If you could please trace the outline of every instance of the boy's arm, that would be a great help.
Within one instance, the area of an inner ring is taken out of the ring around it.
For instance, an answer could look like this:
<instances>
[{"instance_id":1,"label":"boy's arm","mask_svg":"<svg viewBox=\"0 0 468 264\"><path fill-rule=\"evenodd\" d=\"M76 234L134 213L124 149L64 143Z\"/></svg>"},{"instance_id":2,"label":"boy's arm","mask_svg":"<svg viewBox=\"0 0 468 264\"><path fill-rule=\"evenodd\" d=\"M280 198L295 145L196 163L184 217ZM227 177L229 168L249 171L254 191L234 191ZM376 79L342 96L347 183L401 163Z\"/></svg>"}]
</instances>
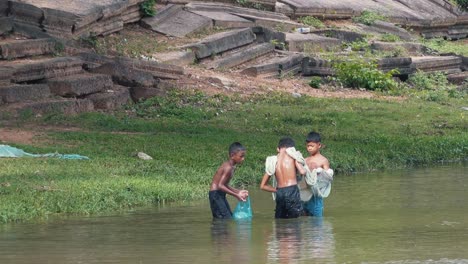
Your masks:
<instances>
[{"instance_id":1,"label":"boy's arm","mask_svg":"<svg viewBox=\"0 0 468 264\"><path fill-rule=\"evenodd\" d=\"M295 164L296 168L299 173L299 174L304 175L306 174L306 170L304 169L303 165L296 160L295 159Z\"/></svg>"},{"instance_id":2,"label":"boy's arm","mask_svg":"<svg viewBox=\"0 0 468 264\"><path fill-rule=\"evenodd\" d=\"M231 177L230 170L227 168L223 168L222 172L221 173L220 181L218 185L218 188L222 191L231 195L235 197L239 200L244 201L246 200L246 198L243 194L241 197L240 192L240 191L228 185L228 183Z\"/></svg>"},{"instance_id":3,"label":"boy's arm","mask_svg":"<svg viewBox=\"0 0 468 264\"><path fill-rule=\"evenodd\" d=\"M276 192L276 188L268 184L267 184L270 177L271 176L267 173L265 173L262 179L260 186L261 189L265 191L272 192Z\"/></svg>"}]
</instances>

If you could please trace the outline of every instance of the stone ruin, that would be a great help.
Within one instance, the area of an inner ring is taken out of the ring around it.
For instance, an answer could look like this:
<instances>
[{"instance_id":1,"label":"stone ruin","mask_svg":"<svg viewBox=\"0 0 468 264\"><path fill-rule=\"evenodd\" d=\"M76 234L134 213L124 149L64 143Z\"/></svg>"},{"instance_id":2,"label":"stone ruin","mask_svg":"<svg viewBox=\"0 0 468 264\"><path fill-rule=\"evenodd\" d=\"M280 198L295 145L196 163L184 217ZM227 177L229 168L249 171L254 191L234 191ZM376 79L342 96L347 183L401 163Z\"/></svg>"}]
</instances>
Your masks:
<instances>
[{"instance_id":1,"label":"stone ruin","mask_svg":"<svg viewBox=\"0 0 468 264\"><path fill-rule=\"evenodd\" d=\"M451 82L459 84L468 77L468 58L449 54L445 56L433 56L420 44L413 42L414 34L395 24L408 26L427 37L467 38L468 32L468 16L443 0L392 1L384 0L377 2L369 0L360 1L358 5L352 0L328 1L305 0L253 1L275 11L263 11L225 3L171 0L152 17L144 17L139 6L144 0L71 1L67 0L48 1L44 0L10 0L0 2L0 108L3 115L17 115L26 110L36 114L54 111L71 114L102 109L117 109L128 102L163 95L168 88L177 87L177 80L185 76L184 68L195 62L208 69L217 70L229 69L245 75L262 78L276 78L287 75L314 76L334 76L333 62L317 56L322 52L335 50L347 43L362 39L370 32L377 34L390 33L400 37L400 42L373 42L370 47L377 51L405 50L406 57L378 58L377 65L382 71L400 70L395 76L404 79L417 70L428 72L440 71L446 73ZM138 22L144 28L172 37L182 38L192 33L222 27L225 31L211 35L194 43L183 46L174 51L155 54L151 60L107 57L71 47L68 40L93 35L105 35L121 30L125 24ZM301 16L316 16L327 19L349 18L357 15L365 9L374 10L387 14L393 23L378 21L371 26L358 24L351 29L312 29L307 34L297 33L295 29L305 26L291 19Z\"/></svg>"}]
</instances>

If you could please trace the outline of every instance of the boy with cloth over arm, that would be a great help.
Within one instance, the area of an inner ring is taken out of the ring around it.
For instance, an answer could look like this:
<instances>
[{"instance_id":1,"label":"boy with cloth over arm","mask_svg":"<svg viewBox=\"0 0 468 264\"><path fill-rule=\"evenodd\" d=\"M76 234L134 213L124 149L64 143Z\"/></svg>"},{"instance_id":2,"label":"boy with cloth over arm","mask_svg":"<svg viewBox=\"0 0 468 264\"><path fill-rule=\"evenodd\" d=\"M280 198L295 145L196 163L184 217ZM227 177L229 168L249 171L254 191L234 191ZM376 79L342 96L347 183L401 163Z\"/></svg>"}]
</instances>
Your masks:
<instances>
[{"instance_id":1,"label":"boy with cloth over arm","mask_svg":"<svg viewBox=\"0 0 468 264\"><path fill-rule=\"evenodd\" d=\"M238 142L233 142L229 148L229 160L225 161L218 169L213 177L209 193L210 208L211 208L213 218L219 218L223 219L228 218L232 218L232 212L226 197L226 193L231 195L242 201L246 201L248 194L248 190L238 190L230 186L229 183L234 173L236 166L244 161L246 150L244 146Z\"/></svg>"},{"instance_id":2,"label":"boy with cloth over arm","mask_svg":"<svg viewBox=\"0 0 468 264\"><path fill-rule=\"evenodd\" d=\"M306 173L304 167L287 152L296 152L294 148L295 144L293 138L285 137L280 140L277 148L278 156L271 156L266 158L266 171L262 179L260 186L261 189L266 191L275 193L276 197L275 202L276 200L275 218L296 218L303 215L303 204L300 198L296 173L298 172L303 175ZM273 175L273 180L277 182L277 186L275 187L266 183Z\"/></svg>"}]
</instances>

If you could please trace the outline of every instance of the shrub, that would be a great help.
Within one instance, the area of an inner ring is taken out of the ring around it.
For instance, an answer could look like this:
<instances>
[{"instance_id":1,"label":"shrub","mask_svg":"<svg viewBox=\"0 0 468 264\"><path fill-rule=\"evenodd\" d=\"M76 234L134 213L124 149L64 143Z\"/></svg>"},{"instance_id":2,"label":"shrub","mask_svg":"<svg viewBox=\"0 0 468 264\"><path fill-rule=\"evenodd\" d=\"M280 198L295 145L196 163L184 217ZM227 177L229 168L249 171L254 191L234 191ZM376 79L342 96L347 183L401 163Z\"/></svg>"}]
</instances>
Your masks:
<instances>
[{"instance_id":1,"label":"shrub","mask_svg":"<svg viewBox=\"0 0 468 264\"><path fill-rule=\"evenodd\" d=\"M318 76L314 76L310 79L309 84L309 86L313 88L320 88L320 87L322 83L322 78Z\"/></svg>"},{"instance_id":2,"label":"shrub","mask_svg":"<svg viewBox=\"0 0 468 264\"><path fill-rule=\"evenodd\" d=\"M380 20L382 20L383 21L387 19L382 15L378 13L371 11L367 10L363 10L365 11L362 11L360 16L354 17L353 16L353 21L357 23L361 23L367 25L371 25L375 23L375 21Z\"/></svg>"},{"instance_id":3,"label":"shrub","mask_svg":"<svg viewBox=\"0 0 468 264\"><path fill-rule=\"evenodd\" d=\"M386 33L381 36L381 40L385 42L396 42L400 41L400 37L396 35L387 33Z\"/></svg>"},{"instance_id":4,"label":"shrub","mask_svg":"<svg viewBox=\"0 0 468 264\"><path fill-rule=\"evenodd\" d=\"M156 0L145 0L142 4L141 2L140 8L144 15L145 16L154 16L156 13L154 6L156 2Z\"/></svg>"},{"instance_id":5,"label":"shrub","mask_svg":"<svg viewBox=\"0 0 468 264\"><path fill-rule=\"evenodd\" d=\"M468 0L455 0L457 5L462 9L466 11L468 11Z\"/></svg>"},{"instance_id":6,"label":"shrub","mask_svg":"<svg viewBox=\"0 0 468 264\"><path fill-rule=\"evenodd\" d=\"M347 61L336 63L332 66L335 69L337 78L343 85L354 88L364 88L370 90L387 90L395 88L397 86L397 82L393 80L392 75L398 72L396 69L392 70L386 73L382 72L377 68L377 64L371 61L357 60L353 60L351 61Z\"/></svg>"}]
</instances>

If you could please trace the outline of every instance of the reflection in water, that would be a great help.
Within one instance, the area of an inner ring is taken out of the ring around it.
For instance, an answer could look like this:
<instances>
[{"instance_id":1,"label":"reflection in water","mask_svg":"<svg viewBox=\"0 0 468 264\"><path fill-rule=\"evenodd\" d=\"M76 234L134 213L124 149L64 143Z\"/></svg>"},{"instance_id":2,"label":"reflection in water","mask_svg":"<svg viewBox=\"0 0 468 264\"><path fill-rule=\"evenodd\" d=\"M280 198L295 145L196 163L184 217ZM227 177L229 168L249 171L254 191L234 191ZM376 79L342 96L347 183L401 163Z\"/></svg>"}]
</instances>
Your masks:
<instances>
[{"instance_id":1,"label":"reflection in water","mask_svg":"<svg viewBox=\"0 0 468 264\"><path fill-rule=\"evenodd\" d=\"M218 263L247 263L251 260L252 226L251 221L236 221L221 219L213 219L211 227L211 234L213 249L213 255Z\"/></svg>"},{"instance_id":2,"label":"reflection in water","mask_svg":"<svg viewBox=\"0 0 468 264\"><path fill-rule=\"evenodd\" d=\"M335 244L332 225L323 218L311 217L303 217L298 219L290 219L286 220L278 219L273 223L273 230L268 243L267 253L269 262L274 263L298 263L307 260L321 261L329 263L334 261Z\"/></svg>"}]
</instances>

